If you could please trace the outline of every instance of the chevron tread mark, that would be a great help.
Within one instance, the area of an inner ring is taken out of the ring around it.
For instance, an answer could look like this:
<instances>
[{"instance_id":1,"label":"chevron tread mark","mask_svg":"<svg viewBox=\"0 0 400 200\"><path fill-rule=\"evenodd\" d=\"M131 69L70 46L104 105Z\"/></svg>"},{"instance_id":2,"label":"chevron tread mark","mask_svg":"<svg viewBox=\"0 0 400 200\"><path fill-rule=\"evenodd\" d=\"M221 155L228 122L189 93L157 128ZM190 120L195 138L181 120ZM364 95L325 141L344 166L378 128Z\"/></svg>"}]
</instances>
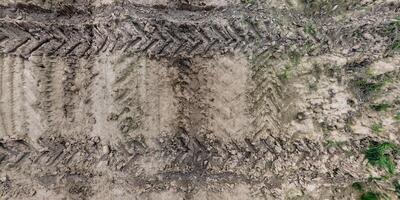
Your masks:
<instances>
[{"instance_id":1,"label":"chevron tread mark","mask_svg":"<svg viewBox=\"0 0 400 200\"><path fill-rule=\"evenodd\" d=\"M259 33L260 31L252 26L255 31L242 32L240 38L237 34L239 28L230 27L233 25L224 25L209 23L183 24L176 24L168 22L150 19L146 24L139 23L131 19L121 22L115 29L115 31L111 31L106 27L100 24L94 26L96 30L98 48L96 52L112 52L116 50L130 51L138 53L143 53L155 56L173 56L184 55L188 56L199 55L211 55L208 51L212 52L232 48L238 48L245 43L243 40L254 38L255 32ZM126 43L126 45L119 45L116 43ZM246 41L250 46L252 41ZM250 29L245 27L241 29Z\"/></svg>"},{"instance_id":2,"label":"chevron tread mark","mask_svg":"<svg viewBox=\"0 0 400 200\"><path fill-rule=\"evenodd\" d=\"M84 167L88 169L93 169L101 162L106 162L110 169L119 170L121 169L116 169L118 164L122 162L130 162L133 155L129 154L126 146L118 146L114 150L116 157L111 157L103 154L102 149L98 146L88 145L81 142L76 142L70 143L71 146L67 147L65 141L54 141L47 139L38 139L40 149L37 149L23 140L16 140L0 141L0 166L7 166L7 169L15 168L19 169L35 167L40 169L41 168L48 170L58 170L56 169L63 166L72 167L76 166L79 167Z\"/></svg>"},{"instance_id":3,"label":"chevron tread mark","mask_svg":"<svg viewBox=\"0 0 400 200\"><path fill-rule=\"evenodd\" d=\"M65 61L66 68L61 76L66 78L62 81L62 92L63 100L62 105L63 115L66 119L70 120L74 120L75 119L75 115L73 111L74 110L75 110L77 105L76 101L77 97L75 94L76 94L76 80L78 69L79 68L78 61L74 58L70 58ZM76 46L78 44L76 44L72 46Z\"/></svg>"},{"instance_id":4,"label":"chevron tread mark","mask_svg":"<svg viewBox=\"0 0 400 200\"><path fill-rule=\"evenodd\" d=\"M66 72L64 72L63 68L67 64L56 59L49 58L45 56L40 56L38 60L35 65L30 68L38 72L30 75L31 78L35 79L30 81L39 82L38 92L39 90L38 97L34 102L36 102L40 105L39 110L41 111L39 115L35 115L36 120L42 120L43 127L36 127L39 129L34 129L36 133L43 134L53 134L58 133L63 130L60 129L60 124L65 117L65 113L69 111L64 109L65 102L70 101L64 96L63 83L69 78L64 76ZM35 94L36 88L34 87L32 92ZM31 110L37 110L34 106ZM35 126L31 125L31 128L35 128ZM36 76L37 73L37 79L32 76Z\"/></svg>"},{"instance_id":5,"label":"chevron tread mark","mask_svg":"<svg viewBox=\"0 0 400 200\"><path fill-rule=\"evenodd\" d=\"M113 91L113 101L116 108L115 112L117 120L118 127L123 136L127 137L131 134L137 129L139 125L140 113L140 105L139 101L140 97L139 90L139 81L137 69L138 67L136 61L125 61L115 67L114 68L116 76L114 82L112 83Z\"/></svg>"},{"instance_id":6,"label":"chevron tread mark","mask_svg":"<svg viewBox=\"0 0 400 200\"><path fill-rule=\"evenodd\" d=\"M138 12L143 15L130 14L125 17L113 19L102 23L97 22L77 23L72 20L62 24L51 22L29 21L8 19L4 18L0 20L0 48L4 54L21 54L25 57L35 54L42 53L59 56L80 55L84 54L88 56L103 53L111 54L122 51L128 51L157 57L204 56L212 56L216 53L223 53L238 49L251 54L270 47L272 42L280 43L287 41L286 49L292 45L304 45L308 37L298 34L289 37L286 31L295 31L296 27L290 26L284 31L279 21L273 23L262 18L263 14L259 17L251 10L242 9L235 15L224 11L216 18L194 21L186 21L168 20L168 15L158 18L144 14L139 8ZM326 50L337 47L348 48L354 43L362 43L365 47L369 45L365 39L352 37L352 30L356 27L362 27L362 33L376 32L380 35L385 28L385 21L377 24L370 24L366 18L361 26L354 23L348 23L338 31L335 23L325 19L320 21L328 26L325 30L321 31L320 43L326 46L320 47ZM336 37L342 35L343 42L336 44L328 44L332 37ZM387 18L393 18L393 12L381 13L383 9L380 7L376 12ZM93 15L103 16L102 13L93 13ZM30 16L30 21L35 17ZM132 5L130 9L136 9ZM296 42L292 39L296 36ZM293 15L300 15L298 12ZM382 40L378 42L386 42Z\"/></svg>"},{"instance_id":7,"label":"chevron tread mark","mask_svg":"<svg viewBox=\"0 0 400 200\"><path fill-rule=\"evenodd\" d=\"M264 67L263 64L266 63L263 58L259 58L259 60L255 63L260 63L253 66L254 70L253 71L252 78L255 83L255 87L251 89L250 94L252 101L252 106L250 109L254 116L252 123L255 127L261 127L257 130L255 130L254 136L260 135L264 135L266 133L278 134L281 130L280 118L280 114L282 107L281 103L283 99L281 90L282 84L277 75L273 67L269 68Z\"/></svg>"},{"instance_id":8,"label":"chevron tread mark","mask_svg":"<svg viewBox=\"0 0 400 200\"><path fill-rule=\"evenodd\" d=\"M46 114L46 120L49 128L50 127L51 127L53 123L53 121L55 117L53 114L53 97L54 99L53 90L54 90L53 85L53 81L54 75L53 77L54 72L53 65L49 63L48 65L44 66L43 75L44 84L43 85L42 91L44 98L42 99L44 107L44 110Z\"/></svg>"},{"instance_id":9,"label":"chevron tread mark","mask_svg":"<svg viewBox=\"0 0 400 200\"><path fill-rule=\"evenodd\" d=\"M35 53L35 51L39 50L42 46L52 41L50 40L52 39L47 38L42 40L41 40L34 43L31 48L30 48L23 53L22 53L24 57L26 57Z\"/></svg>"},{"instance_id":10,"label":"chevron tread mark","mask_svg":"<svg viewBox=\"0 0 400 200\"><path fill-rule=\"evenodd\" d=\"M85 130L89 131L93 130L93 128L95 121L96 121L94 116L93 115L93 100L94 90L93 85L96 80L95 80L99 73L95 67L93 63L93 60L89 58L90 59L82 59L79 63L80 68L78 68L77 75L77 79L83 81L77 81L77 84L79 84L80 92L82 95L82 99L79 101L83 102L78 105L80 105L78 109L82 110L81 116L83 121L85 121Z\"/></svg>"},{"instance_id":11,"label":"chevron tread mark","mask_svg":"<svg viewBox=\"0 0 400 200\"><path fill-rule=\"evenodd\" d=\"M40 150L35 148L24 140L0 140L0 166L7 171L11 170L42 169L49 173L54 171L70 170L76 168L90 170L96 174L98 164L105 163L108 170L122 172L130 176L135 180L136 174L141 171L140 164L136 162L139 157L148 157L161 156L171 161L164 166L162 172L153 175L156 180L165 173L176 173L197 174L200 170L202 176L210 178L214 173L232 173L254 181L262 181L264 173L279 173L280 168L276 168L270 164L279 159L292 164L285 168L287 172L286 177L295 176L300 169L309 166L309 162L315 163L314 167L320 167L319 160L347 153L339 148L329 152L325 145L306 139L299 139L288 141L284 141L279 138L270 136L266 138L237 140L233 139L227 143L219 140L206 140L196 137L172 137L163 139L159 147L150 152L146 150L146 144L139 141L134 142L134 147L123 144L110 147L113 154L104 154L102 148L97 144L88 144L84 142L71 140L67 143L61 140L45 139L39 139ZM366 146L359 146L360 141L364 140L368 143L371 139L366 138L350 140L346 145L353 153L360 155ZM324 165L329 170L334 170L345 162L351 162L352 158ZM343 175L338 174L335 178L340 179ZM255 172L261 176L257 177L252 176ZM221 179L215 179L217 183ZM299 157L303 159L293 159ZM169 184L169 180L164 183Z\"/></svg>"},{"instance_id":12,"label":"chevron tread mark","mask_svg":"<svg viewBox=\"0 0 400 200\"><path fill-rule=\"evenodd\" d=\"M7 54L13 53L20 49L22 47L28 45L32 38L32 35L28 32L26 30L22 29L20 24L16 23L11 23L7 22L1 23L0 21L0 29L5 36L5 38L3 42L4 46L2 47L4 48L3 52Z\"/></svg>"},{"instance_id":13,"label":"chevron tread mark","mask_svg":"<svg viewBox=\"0 0 400 200\"><path fill-rule=\"evenodd\" d=\"M239 173L246 176L255 172L260 173L265 173L271 170L269 164L278 159L283 159L289 162L297 162L297 164L286 169L295 174L297 170L301 168L303 164L307 165L309 159L317 160L321 158L320 156L326 154L330 156L334 156L334 154L342 154L346 152L338 149L333 153L327 153L327 149L322 144L305 139L299 139L289 142L285 142L279 138L268 136L267 138L253 139L247 138L243 140L232 140L228 142L223 142L216 140L201 140L195 137L175 137L164 141L161 145L161 150L165 156L170 157L170 162L166 168L167 171L188 172L195 170L196 165L198 170L203 170L211 174L214 170L223 172L236 171L240 171ZM362 153L362 148L354 145L355 140L348 143L349 147L358 153ZM335 165L341 165L340 162L335 164L331 163L326 167L334 169ZM296 161L292 159L298 157L305 159ZM197 162L200 160L204 165L199 166Z\"/></svg>"},{"instance_id":14,"label":"chevron tread mark","mask_svg":"<svg viewBox=\"0 0 400 200\"><path fill-rule=\"evenodd\" d=\"M0 165L5 165L12 168L15 167L19 167L19 164L23 162L24 160L28 160L29 154L32 153L32 152L29 146L25 141L21 140L15 140L11 143L7 142L1 142L0 149L0 153L1 151L2 158L0 162Z\"/></svg>"},{"instance_id":15,"label":"chevron tread mark","mask_svg":"<svg viewBox=\"0 0 400 200\"><path fill-rule=\"evenodd\" d=\"M90 43L92 36L90 32L91 28L90 26L57 25L42 25L37 23L21 22L8 22L0 20L0 33L2 41L0 44L3 49L3 52L7 54L16 54L21 55L24 57L28 57L35 53L44 53L48 55L54 55L67 56L71 54L76 55L88 49L87 44Z\"/></svg>"}]
</instances>

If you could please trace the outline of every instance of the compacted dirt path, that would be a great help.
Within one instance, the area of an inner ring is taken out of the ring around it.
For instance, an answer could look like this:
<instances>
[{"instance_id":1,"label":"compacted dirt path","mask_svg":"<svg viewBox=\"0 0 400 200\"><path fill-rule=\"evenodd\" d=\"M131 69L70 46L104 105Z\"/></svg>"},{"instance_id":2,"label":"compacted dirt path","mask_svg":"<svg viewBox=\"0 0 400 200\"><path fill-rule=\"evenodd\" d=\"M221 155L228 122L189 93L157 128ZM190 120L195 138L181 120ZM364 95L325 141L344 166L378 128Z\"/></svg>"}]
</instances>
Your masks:
<instances>
[{"instance_id":1,"label":"compacted dirt path","mask_svg":"<svg viewBox=\"0 0 400 200\"><path fill-rule=\"evenodd\" d=\"M395 172L388 175L384 165L380 166L368 161L364 154L372 145L389 144L397 145L400 141L400 83L399 79L400 57L400 4L396 1L340 1L333 3L322 1L269 0L225 1L91 1L65 2L48 1L0 2L0 199L199 199L355 199L371 194L394 199L400 192L400 184L396 185L397 151L382 153L392 160Z\"/></svg>"}]
</instances>

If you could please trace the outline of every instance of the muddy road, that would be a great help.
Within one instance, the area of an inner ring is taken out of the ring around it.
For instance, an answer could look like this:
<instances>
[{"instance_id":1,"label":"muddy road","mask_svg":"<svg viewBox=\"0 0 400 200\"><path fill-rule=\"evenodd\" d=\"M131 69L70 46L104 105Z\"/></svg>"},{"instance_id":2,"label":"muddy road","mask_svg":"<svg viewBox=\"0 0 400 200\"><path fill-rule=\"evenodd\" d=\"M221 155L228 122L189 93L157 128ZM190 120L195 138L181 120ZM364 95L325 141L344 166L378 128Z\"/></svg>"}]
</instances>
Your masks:
<instances>
[{"instance_id":1,"label":"muddy road","mask_svg":"<svg viewBox=\"0 0 400 200\"><path fill-rule=\"evenodd\" d=\"M192 0L114 1L110 0L76 1L2 1L0 3L0 199L163 199L168 200L187 199L202 200L227 199L362 199L367 197L396 199L400 194L400 183L397 175L400 147L400 1L342 0L333 2L321 0L241 0Z\"/></svg>"}]
</instances>

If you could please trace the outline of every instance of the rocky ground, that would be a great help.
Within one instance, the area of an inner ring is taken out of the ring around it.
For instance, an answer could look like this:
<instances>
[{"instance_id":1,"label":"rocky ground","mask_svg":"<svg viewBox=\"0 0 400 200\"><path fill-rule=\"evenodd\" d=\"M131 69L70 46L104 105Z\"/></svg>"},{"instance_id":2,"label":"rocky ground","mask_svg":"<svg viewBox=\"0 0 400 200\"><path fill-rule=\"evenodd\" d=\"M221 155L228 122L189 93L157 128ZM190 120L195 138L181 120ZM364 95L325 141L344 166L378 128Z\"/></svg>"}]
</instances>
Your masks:
<instances>
[{"instance_id":1,"label":"rocky ground","mask_svg":"<svg viewBox=\"0 0 400 200\"><path fill-rule=\"evenodd\" d=\"M396 0L182 0L92 0L64 1L31 0L0 0L0 199L192 199L196 200L293 199L397 199L400 195L400 145L400 2Z\"/></svg>"}]
</instances>

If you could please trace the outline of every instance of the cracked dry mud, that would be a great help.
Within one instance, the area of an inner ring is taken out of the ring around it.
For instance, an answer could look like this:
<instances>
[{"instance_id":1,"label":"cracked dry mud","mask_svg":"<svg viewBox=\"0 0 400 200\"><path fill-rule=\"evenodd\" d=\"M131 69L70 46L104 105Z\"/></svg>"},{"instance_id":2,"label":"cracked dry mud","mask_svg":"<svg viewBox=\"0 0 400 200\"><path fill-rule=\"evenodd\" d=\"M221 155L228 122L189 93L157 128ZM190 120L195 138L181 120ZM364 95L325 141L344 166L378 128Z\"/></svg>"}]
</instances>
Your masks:
<instances>
[{"instance_id":1,"label":"cracked dry mud","mask_svg":"<svg viewBox=\"0 0 400 200\"><path fill-rule=\"evenodd\" d=\"M0 199L163 199L167 200L190 199L196 200L295 199L360 199L369 191L381 198L396 199L400 192L394 183L398 177L397 172L388 176L384 168L371 165L363 154L369 146L385 142L400 144L400 3L396 0L342 0L338 1L310 0L187 0L119 1L107 0L53 1L1 0L0 5ZM399 154L392 155L396 172ZM364 188L353 187L362 184Z\"/></svg>"}]
</instances>

